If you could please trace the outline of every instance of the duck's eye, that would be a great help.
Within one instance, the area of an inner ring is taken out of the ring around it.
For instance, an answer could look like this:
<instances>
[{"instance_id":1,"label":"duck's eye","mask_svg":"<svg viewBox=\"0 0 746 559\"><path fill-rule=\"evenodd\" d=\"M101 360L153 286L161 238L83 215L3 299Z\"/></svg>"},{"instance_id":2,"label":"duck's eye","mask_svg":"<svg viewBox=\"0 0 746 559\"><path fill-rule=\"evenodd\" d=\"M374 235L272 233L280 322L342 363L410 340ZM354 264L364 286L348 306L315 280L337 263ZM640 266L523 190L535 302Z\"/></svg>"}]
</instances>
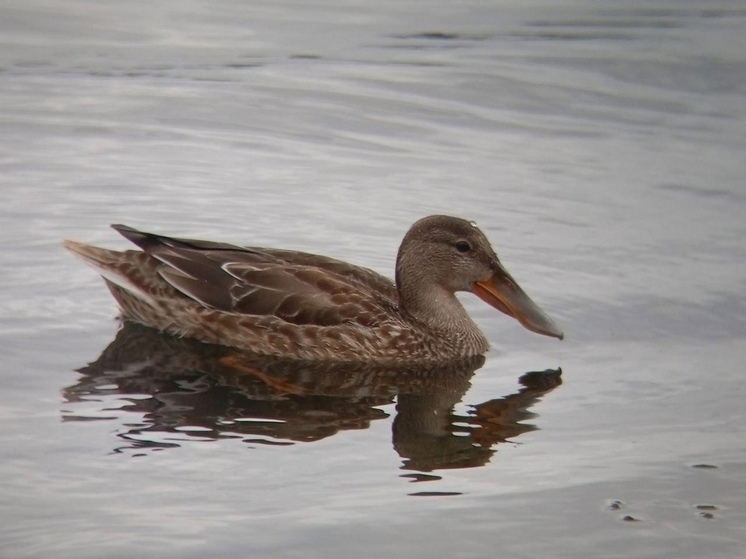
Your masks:
<instances>
[{"instance_id":1,"label":"duck's eye","mask_svg":"<svg viewBox=\"0 0 746 559\"><path fill-rule=\"evenodd\" d=\"M466 241L459 241L455 244L456 248L459 252L464 253L468 252L472 249L471 248L470 244Z\"/></svg>"}]
</instances>

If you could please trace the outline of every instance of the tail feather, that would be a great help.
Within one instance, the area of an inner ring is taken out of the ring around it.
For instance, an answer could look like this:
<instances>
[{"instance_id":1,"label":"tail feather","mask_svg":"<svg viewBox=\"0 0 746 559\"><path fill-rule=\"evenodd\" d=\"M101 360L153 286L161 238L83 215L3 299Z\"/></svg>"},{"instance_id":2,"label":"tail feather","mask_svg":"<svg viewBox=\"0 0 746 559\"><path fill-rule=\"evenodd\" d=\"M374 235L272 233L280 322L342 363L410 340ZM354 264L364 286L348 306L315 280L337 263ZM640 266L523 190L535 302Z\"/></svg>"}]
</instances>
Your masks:
<instances>
[{"instance_id":1,"label":"tail feather","mask_svg":"<svg viewBox=\"0 0 746 559\"><path fill-rule=\"evenodd\" d=\"M108 266L115 265L120 259L121 252L114 251L85 244L70 240L62 240L63 247L85 262L87 264L97 269L103 266Z\"/></svg>"},{"instance_id":2,"label":"tail feather","mask_svg":"<svg viewBox=\"0 0 746 559\"><path fill-rule=\"evenodd\" d=\"M132 270L133 266L127 262L127 255L134 251L122 252L105 249L65 239L62 244L69 251L100 274L106 281L119 287L130 293L148 304L155 305L156 301L146 289L127 272ZM144 255L137 250L137 254Z\"/></svg>"}]
</instances>

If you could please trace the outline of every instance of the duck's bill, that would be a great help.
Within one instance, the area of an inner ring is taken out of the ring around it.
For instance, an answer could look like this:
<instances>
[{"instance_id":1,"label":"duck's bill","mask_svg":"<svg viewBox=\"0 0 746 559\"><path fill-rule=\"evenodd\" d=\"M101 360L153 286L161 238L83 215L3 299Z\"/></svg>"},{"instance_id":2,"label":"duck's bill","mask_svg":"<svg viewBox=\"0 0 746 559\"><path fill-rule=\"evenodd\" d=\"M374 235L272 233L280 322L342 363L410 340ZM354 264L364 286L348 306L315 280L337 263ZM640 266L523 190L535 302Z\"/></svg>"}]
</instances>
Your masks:
<instances>
[{"instance_id":1,"label":"duck's bill","mask_svg":"<svg viewBox=\"0 0 746 559\"><path fill-rule=\"evenodd\" d=\"M472 292L491 306L516 319L526 328L537 333L561 339L565 336L562 331L525 293L505 270L501 268L489 280L482 282L475 282L472 287Z\"/></svg>"}]
</instances>

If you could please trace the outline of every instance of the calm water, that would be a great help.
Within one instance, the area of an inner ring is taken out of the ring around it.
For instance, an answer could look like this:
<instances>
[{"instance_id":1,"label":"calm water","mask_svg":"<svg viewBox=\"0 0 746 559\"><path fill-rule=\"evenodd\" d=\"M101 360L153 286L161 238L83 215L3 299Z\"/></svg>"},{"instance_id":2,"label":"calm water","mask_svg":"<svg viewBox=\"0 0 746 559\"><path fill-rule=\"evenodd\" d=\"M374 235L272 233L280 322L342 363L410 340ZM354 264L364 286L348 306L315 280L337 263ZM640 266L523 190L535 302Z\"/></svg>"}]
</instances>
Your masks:
<instances>
[{"instance_id":1,"label":"calm water","mask_svg":"<svg viewBox=\"0 0 746 559\"><path fill-rule=\"evenodd\" d=\"M0 480L0 556L9 558L192 557L741 557L746 555L746 415L743 365L746 358L746 9L739 0L717 1L399 2L101 2L35 0L0 4L0 212L4 249L0 278ZM115 305L99 278L60 249L61 238L125 247L107 224L121 222L166 233L323 252L390 273L399 239L413 220L438 211L475 219L493 240L502 259L527 291L565 328L565 342L538 337L467 295L465 303L494 344L486 360L455 371L399 376L382 371L289 370L277 364L246 375L218 367L216 351L130 328L120 331Z\"/></svg>"}]
</instances>

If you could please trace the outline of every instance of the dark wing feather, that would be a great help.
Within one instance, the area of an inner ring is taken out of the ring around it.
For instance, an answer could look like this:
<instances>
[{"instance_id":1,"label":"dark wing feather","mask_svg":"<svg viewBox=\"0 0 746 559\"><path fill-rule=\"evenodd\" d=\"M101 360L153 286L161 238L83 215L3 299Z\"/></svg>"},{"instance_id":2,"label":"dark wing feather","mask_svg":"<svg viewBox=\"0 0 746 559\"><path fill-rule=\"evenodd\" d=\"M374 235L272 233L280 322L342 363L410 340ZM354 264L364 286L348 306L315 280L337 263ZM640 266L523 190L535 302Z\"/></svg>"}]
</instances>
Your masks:
<instances>
[{"instance_id":1,"label":"dark wing feather","mask_svg":"<svg viewBox=\"0 0 746 559\"><path fill-rule=\"evenodd\" d=\"M347 278L316 267L295 264L271 265L263 268L237 263L227 263L223 268L238 280L231 290L234 301L232 310L246 314L269 314L295 324L333 325L348 322L357 322L367 326L377 323L382 307L391 307L394 301L388 301L370 288Z\"/></svg>"},{"instance_id":2,"label":"dark wing feather","mask_svg":"<svg viewBox=\"0 0 746 559\"><path fill-rule=\"evenodd\" d=\"M328 326L352 322L367 326L375 325L396 306L396 289L391 281L369 269L357 267L338 260L307 253L272 249L246 248L225 244L172 238L138 231L129 227L117 225L113 227L163 264L158 271L163 279L182 293L205 306L229 312L263 316L273 316L294 324L311 324Z\"/></svg>"},{"instance_id":3,"label":"dark wing feather","mask_svg":"<svg viewBox=\"0 0 746 559\"><path fill-rule=\"evenodd\" d=\"M205 250L242 250L240 247L226 243L170 237L152 233L140 231L128 226L120 224L112 224L111 227L146 252L150 252L152 249L165 246L183 248L189 248Z\"/></svg>"},{"instance_id":4,"label":"dark wing feather","mask_svg":"<svg viewBox=\"0 0 746 559\"><path fill-rule=\"evenodd\" d=\"M333 258L305 252L270 248L246 247L225 243L191 239L169 237L140 231L125 225L115 224L111 227L145 251L155 256L156 249L167 247L190 249L203 252L205 256L218 262L229 261L247 263L282 263L316 267L349 279L372 289L386 298L396 300L398 296L394 283L389 279L368 268L358 266Z\"/></svg>"}]
</instances>

